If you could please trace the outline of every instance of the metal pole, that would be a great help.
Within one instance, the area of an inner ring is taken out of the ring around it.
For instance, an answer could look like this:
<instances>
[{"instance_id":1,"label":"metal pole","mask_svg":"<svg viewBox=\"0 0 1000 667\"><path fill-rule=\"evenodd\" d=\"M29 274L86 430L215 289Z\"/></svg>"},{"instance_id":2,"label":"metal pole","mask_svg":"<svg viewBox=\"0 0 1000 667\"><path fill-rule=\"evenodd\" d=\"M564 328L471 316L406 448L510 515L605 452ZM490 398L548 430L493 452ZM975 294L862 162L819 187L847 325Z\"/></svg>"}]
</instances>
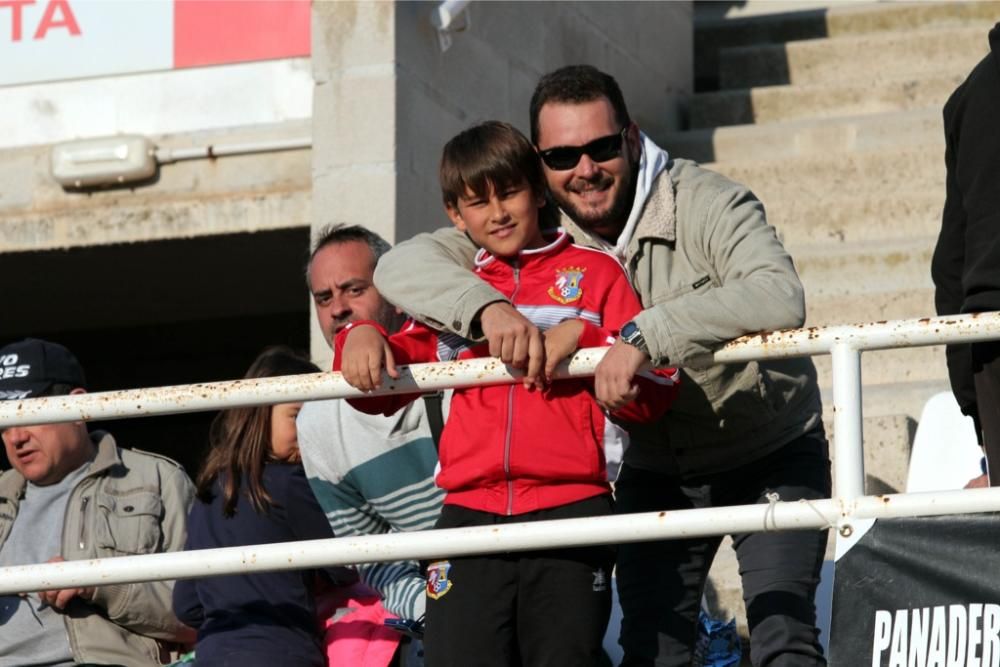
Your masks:
<instances>
[{"instance_id":1,"label":"metal pole","mask_svg":"<svg viewBox=\"0 0 1000 667\"><path fill-rule=\"evenodd\" d=\"M348 386L337 373L196 384L33 399L0 401L0 427L78 420L110 419L213 410L260 404L361 396L360 392ZM867 350L1000 339L1000 312L768 332L745 336L729 343L703 361L707 363L736 363L754 360L784 358L828 353L836 343L848 344L857 350ZM401 391L434 391L445 388L517 382L523 373L508 368L495 359L488 358L435 364L416 364L402 368L403 376L399 381L387 382L385 387L372 395ZM578 351L556 374L557 378L590 376L608 348L592 348Z\"/></svg>"},{"instance_id":2,"label":"metal pole","mask_svg":"<svg viewBox=\"0 0 1000 667\"><path fill-rule=\"evenodd\" d=\"M824 529L848 523L854 519L929 516L967 512L1000 511L1000 488L855 498L848 502L830 499L637 514L430 531L376 535L205 550L15 566L0 569L0 595L65 588L285 570L295 570L357 563L423 559L546 548L698 537L743 532L800 529Z\"/></svg>"},{"instance_id":3,"label":"metal pole","mask_svg":"<svg viewBox=\"0 0 1000 667\"><path fill-rule=\"evenodd\" d=\"M782 330L747 335L732 341L714 353L710 360L716 363L729 363L771 358L784 358L828 353L835 343L849 343L856 349L864 351L940 344L963 343L1000 339L1000 311L959 315L935 317Z\"/></svg>"},{"instance_id":4,"label":"metal pole","mask_svg":"<svg viewBox=\"0 0 1000 667\"><path fill-rule=\"evenodd\" d=\"M835 343L831 349L833 382L834 440L834 496L843 499L850 499L864 495L864 475L861 363L861 352L847 343Z\"/></svg>"},{"instance_id":5,"label":"metal pole","mask_svg":"<svg viewBox=\"0 0 1000 667\"><path fill-rule=\"evenodd\" d=\"M348 386L337 373L322 373L287 377L208 383L33 399L0 401L0 427L76 420L109 419L212 410L260 404L361 396L360 392ZM1000 312L864 324L810 328L753 334L730 342L707 359L707 363L735 363L761 359L784 358L828 353L835 344L848 344L857 350L968 342L1000 338ZM496 359L486 358L434 364L416 364L402 368L403 376L399 381L387 381L384 388L371 394L377 395L399 391L434 391L445 388L517 382L522 372L507 367ZM557 378L591 376L607 348L592 348L578 351L556 374Z\"/></svg>"},{"instance_id":6,"label":"metal pole","mask_svg":"<svg viewBox=\"0 0 1000 667\"><path fill-rule=\"evenodd\" d=\"M139 417L223 409L263 404L380 395L396 392L425 392L453 388L519 382L524 373L507 366L494 357L440 363L415 364L400 368L401 377L397 380L386 377L382 389L366 394L348 385L339 373L330 372L279 377L217 382L16 400L0 400L0 427L128 417ZM592 376L597 364L608 348L591 348L578 351L569 361L561 364L554 375L556 379Z\"/></svg>"}]
</instances>

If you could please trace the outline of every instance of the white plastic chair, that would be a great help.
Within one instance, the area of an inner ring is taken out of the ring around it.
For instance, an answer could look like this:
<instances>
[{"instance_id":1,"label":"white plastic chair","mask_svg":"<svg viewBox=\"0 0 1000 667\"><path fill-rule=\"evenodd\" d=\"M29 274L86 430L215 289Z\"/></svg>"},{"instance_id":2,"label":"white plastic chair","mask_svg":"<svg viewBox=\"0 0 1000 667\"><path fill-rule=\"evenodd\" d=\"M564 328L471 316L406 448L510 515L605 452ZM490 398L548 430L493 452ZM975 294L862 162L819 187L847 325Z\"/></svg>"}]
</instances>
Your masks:
<instances>
[{"instance_id":1,"label":"white plastic chair","mask_svg":"<svg viewBox=\"0 0 1000 667\"><path fill-rule=\"evenodd\" d=\"M942 392L929 399L922 412L912 448L906 489L907 493L918 492L961 489L970 480L981 475L982 451L978 444L973 420L962 414L952 392Z\"/></svg>"}]
</instances>

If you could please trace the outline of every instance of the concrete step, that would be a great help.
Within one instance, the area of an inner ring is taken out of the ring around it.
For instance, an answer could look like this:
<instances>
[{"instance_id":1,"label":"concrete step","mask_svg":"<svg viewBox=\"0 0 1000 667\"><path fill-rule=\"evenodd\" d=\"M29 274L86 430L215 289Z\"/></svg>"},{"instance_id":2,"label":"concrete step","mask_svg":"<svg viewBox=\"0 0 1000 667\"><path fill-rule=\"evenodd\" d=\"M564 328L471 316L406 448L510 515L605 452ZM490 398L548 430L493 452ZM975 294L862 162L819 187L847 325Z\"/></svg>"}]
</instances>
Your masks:
<instances>
[{"instance_id":1,"label":"concrete step","mask_svg":"<svg viewBox=\"0 0 1000 667\"><path fill-rule=\"evenodd\" d=\"M941 377L936 379L907 382L894 382L878 384L872 383L863 378L862 408L864 417L878 417L897 414L906 415L918 422L926 403L931 397L939 393L950 391L950 385L947 378L946 369L942 368ZM822 398L826 413L832 418L832 410L833 402L831 385L821 385Z\"/></svg>"},{"instance_id":2,"label":"concrete step","mask_svg":"<svg viewBox=\"0 0 1000 667\"><path fill-rule=\"evenodd\" d=\"M823 118L925 108L941 108L949 96L968 74L967 70L929 75L910 75L868 83L838 82L742 89L696 94L688 102L689 127L693 129L732 125L772 123L803 118Z\"/></svg>"},{"instance_id":3,"label":"concrete step","mask_svg":"<svg viewBox=\"0 0 1000 667\"><path fill-rule=\"evenodd\" d=\"M898 239L881 243L863 242L839 244L835 246L810 246L792 250L792 256L809 299L839 296L858 296L889 291L931 287L930 262L935 239L917 238L913 239Z\"/></svg>"},{"instance_id":4,"label":"concrete step","mask_svg":"<svg viewBox=\"0 0 1000 667\"><path fill-rule=\"evenodd\" d=\"M864 417L863 422L863 438L866 494L873 495L900 493L905 490L910 453L918 422L907 415L899 414L874 417ZM836 458L835 446L836 432L833 426L832 410L828 410L829 414L824 414L824 423L831 448L831 462ZM837 478L834 473L834 485Z\"/></svg>"},{"instance_id":5,"label":"concrete step","mask_svg":"<svg viewBox=\"0 0 1000 667\"><path fill-rule=\"evenodd\" d=\"M942 149L937 145L915 145L901 148L832 155L806 156L773 160L746 160L706 164L706 166L750 187L766 206L785 201L799 201L819 205L842 200L845 196L866 197L887 197L898 191L911 192L940 193L942 203L944 196L945 169Z\"/></svg>"},{"instance_id":6,"label":"concrete step","mask_svg":"<svg viewBox=\"0 0 1000 667\"><path fill-rule=\"evenodd\" d=\"M821 326L862 323L904 319L916 319L935 315L934 298L934 290L931 286L907 289L887 290L883 292L871 292L860 295L852 294L812 298L807 291L806 298L807 312L806 326Z\"/></svg>"},{"instance_id":7,"label":"concrete step","mask_svg":"<svg viewBox=\"0 0 1000 667\"><path fill-rule=\"evenodd\" d=\"M736 20L750 17L771 16L793 12L800 12L810 10L826 10L831 8L831 0L750 0L738 3L718 2L703 2L699 0L694 3L694 15L695 25L702 25L707 22L722 19ZM861 5L871 4L872 0L835 0L837 7L850 3Z\"/></svg>"},{"instance_id":8,"label":"concrete step","mask_svg":"<svg viewBox=\"0 0 1000 667\"><path fill-rule=\"evenodd\" d=\"M990 51L987 34L993 26L993 22L976 22L963 27L878 33L849 37L816 39L780 44L756 45L723 49L720 55L720 88L724 90L790 84L794 85L851 81L858 83L934 73L967 72Z\"/></svg>"},{"instance_id":9,"label":"concrete step","mask_svg":"<svg viewBox=\"0 0 1000 667\"><path fill-rule=\"evenodd\" d=\"M881 32L899 32L939 27L946 28L984 22L991 23L1000 20L1000 1L978 2L923 2L850 4L803 11L787 11L787 5L775 1L773 13L743 18L712 17L702 18L702 12L697 13L694 38L696 83L701 91L717 87L719 55L723 48L761 44L773 44L812 39L863 35Z\"/></svg>"},{"instance_id":10,"label":"concrete step","mask_svg":"<svg viewBox=\"0 0 1000 667\"><path fill-rule=\"evenodd\" d=\"M894 191L879 195L853 197L842 195L818 202L798 197L791 199L768 199L765 204L769 223L776 227L779 236L788 248L793 248L811 244L836 244L861 241L877 243L889 238L936 237L940 229L944 197L943 191L907 192Z\"/></svg>"},{"instance_id":11,"label":"concrete step","mask_svg":"<svg viewBox=\"0 0 1000 667\"><path fill-rule=\"evenodd\" d=\"M939 381L948 377L944 353L944 346L928 346L872 351L862 353L862 383L867 384L875 384L909 382ZM814 357L820 386L832 386L831 356L827 355Z\"/></svg>"},{"instance_id":12,"label":"concrete step","mask_svg":"<svg viewBox=\"0 0 1000 667\"><path fill-rule=\"evenodd\" d=\"M660 139L671 155L703 162L718 162L760 159L762 147L767 147L766 159L800 156L815 156L860 151L874 151L916 144L932 146L938 144L943 155L944 145L941 109L937 108L917 109L831 118L804 118L776 123L725 126L670 133Z\"/></svg>"}]
</instances>

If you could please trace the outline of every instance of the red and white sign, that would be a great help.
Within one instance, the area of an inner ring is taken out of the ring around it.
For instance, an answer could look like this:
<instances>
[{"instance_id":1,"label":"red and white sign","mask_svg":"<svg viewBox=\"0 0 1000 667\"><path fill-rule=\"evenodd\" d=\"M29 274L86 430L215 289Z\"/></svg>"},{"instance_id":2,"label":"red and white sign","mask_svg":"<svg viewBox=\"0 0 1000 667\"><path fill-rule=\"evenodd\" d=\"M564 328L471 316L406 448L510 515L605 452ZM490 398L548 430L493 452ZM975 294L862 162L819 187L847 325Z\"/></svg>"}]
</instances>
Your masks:
<instances>
[{"instance_id":1,"label":"red and white sign","mask_svg":"<svg viewBox=\"0 0 1000 667\"><path fill-rule=\"evenodd\" d=\"M8 85L252 61L302 57L310 55L310 0L0 0L0 85Z\"/></svg>"}]
</instances>

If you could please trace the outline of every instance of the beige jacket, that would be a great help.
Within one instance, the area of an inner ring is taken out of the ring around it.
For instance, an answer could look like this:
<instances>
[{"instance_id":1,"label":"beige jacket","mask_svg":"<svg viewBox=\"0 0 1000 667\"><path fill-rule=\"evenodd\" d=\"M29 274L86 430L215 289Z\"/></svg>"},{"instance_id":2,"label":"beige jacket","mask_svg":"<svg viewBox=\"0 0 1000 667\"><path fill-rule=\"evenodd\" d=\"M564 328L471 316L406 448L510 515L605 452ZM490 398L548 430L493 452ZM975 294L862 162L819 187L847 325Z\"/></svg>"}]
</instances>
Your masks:
<instances>
[{"instance_id":1,"label":"beige jacket","mask_svg":"<svg viewBox=\"0 0 1000 667\"><path fill-rule=\"evenodd\" d=\"M98 447L96 456L83 480L71 492L62 529L62 556L68 561L183 550L186 533L186 517L194 495L194 487L182 468L170 459L153 454L118 448L109 433L95 432L90 435ZM68 606L64 618L69 641L75 662L135 666L160 665L167 659L170 646L184 628L172 613L172 581L98 586L92 603L77 598ZM0 546L6 541L16 517L25 486L25 479L14 469L0 474Z\"/></svg>"},{"instance_id":2,"label":"beige jacket","mask_svg":"<svg viewBox=\"0 0 1000 667\"><path fill-rule=\"evenodd\" d=\"M765 455L821 424L821 405L814 364L807 358L729 365L710 365L706 357L724 343L747 333L802 326L805 318L804 293L791 259L766 220L763 206L747 188L689 161L677 159L656 179L626 250L625 266L645 309L634 319L645 336L654 364L684 366L680 395L669 413L658 424L629 427L631 443L624 460L634 466L663 472L693 475L731 469ZM383 296L419 319L467 337L480 337L475 318L483 307L504 297L467 271L476 248L465 236L449 228L422 235L394 247L378 264L374 282ZM563 215L561 222L579 244L599 248L603 245Z\"/></svg>"}]
</instances>

